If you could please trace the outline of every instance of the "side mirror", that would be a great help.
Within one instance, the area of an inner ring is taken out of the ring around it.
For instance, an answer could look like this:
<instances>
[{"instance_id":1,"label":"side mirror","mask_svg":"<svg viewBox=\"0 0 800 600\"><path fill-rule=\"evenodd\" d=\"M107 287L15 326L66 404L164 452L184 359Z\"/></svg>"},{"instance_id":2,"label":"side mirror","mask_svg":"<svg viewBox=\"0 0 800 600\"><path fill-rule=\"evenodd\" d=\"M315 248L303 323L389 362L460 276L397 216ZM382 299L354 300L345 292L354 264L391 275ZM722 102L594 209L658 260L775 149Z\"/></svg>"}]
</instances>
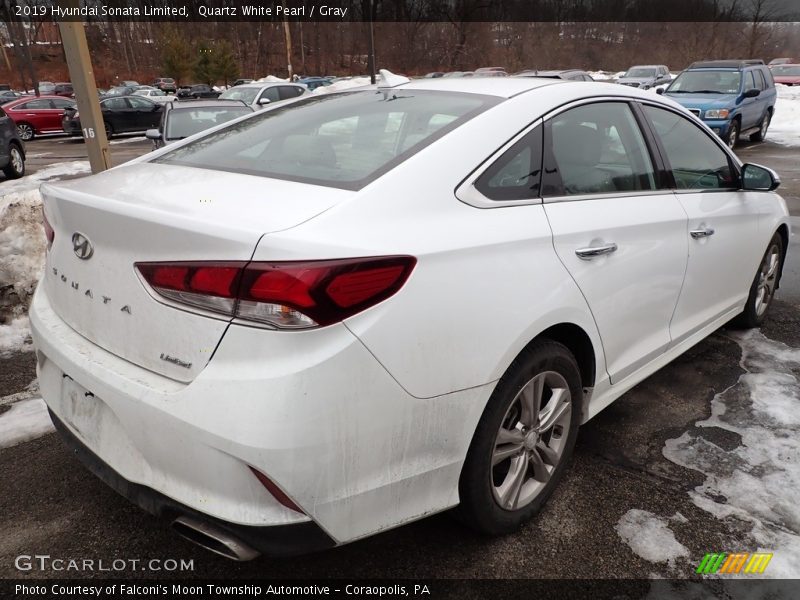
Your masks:
<instances>
[{"instance_id":1,"label":"side mirror","mask_svg":"<svg viewBox=\"0 0 800 600\"><path fill-rule=\"evenodd\" d=\"M155 141L161 140L162 136L158 129L152 128L154 129L150 129L146 130L145 134L146 138Z\"/></svg>"},{"instance_id":2,"label":"side mirror","mask_svg":"<svg viewBox=\"0 0 800 600\"><path fill-rule=\"evenodd\" d=\"M665 89L660 87L656 89L656 93L659 95L663 95L665 90L663 90Z\"/></svg>"},{"instance_id":3,"label":"side mirror","mask_svg":"<svg viewBox=\"0 0 800 600\"><path fill-rule=\"evenodd\" d=\"M269 98L263 97L258 100L258 105L263 106L268 104L271 102Z\"/></svg>"},{"instance_id":4,"label":"side mirror","mask_svg":"<svg viewBox=\"0 0 800 600\"><path fill-rule=\"evenodd\" d=\"M742 166L742 189L753 191L772 191L776 189L780 186L781 182L779 175L771 169L755 164L748 163Z\"/></svg>"},{"instance_id":5,"label":"side mirror","mask_svg":"<svg viewBox=\"0 0 800 600\"><path fill-rule=\"evenodd\" d=\"M761 91L758 89L754 88L752 89L746 90L743 95L744 98L754 98L760 95Z\"/></svg>"}]
</instances>

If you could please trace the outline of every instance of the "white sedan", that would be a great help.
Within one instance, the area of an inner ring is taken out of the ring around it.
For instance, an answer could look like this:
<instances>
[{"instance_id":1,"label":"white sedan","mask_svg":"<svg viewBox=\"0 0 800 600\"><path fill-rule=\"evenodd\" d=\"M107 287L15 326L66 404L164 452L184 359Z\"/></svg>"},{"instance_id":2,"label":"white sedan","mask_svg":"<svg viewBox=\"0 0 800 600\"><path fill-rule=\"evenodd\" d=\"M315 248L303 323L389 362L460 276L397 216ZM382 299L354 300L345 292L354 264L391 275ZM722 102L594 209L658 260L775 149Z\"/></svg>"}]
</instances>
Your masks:
<instances>
[{"instance_id":1,"label":"white sedan","mask_svg":"<svg viewBox=\"0 0 800 600\"><path fill-rule=\"evenodd\" d=\"M160 103L165 103L178 100L176 96L171 94L167 94L161 90L154 88L150 89L139 89L133 92L133 95L143 96L148 98L149 100Z\"/></svg>"},{"instance_id":2,"label":"white sedan","mask_svg":"<svg viewBox=\"0 0 800 600\"><path fill-rule=\"evenodd\" d=\"M303 98L249 115L101 174L42 186L49 252L31 314L41 392L62 435L95 474L142 507L171 520L181 534L211 550L236 559L304 552L340 545L452 507L476 530L497 535L514 530L540 510L564 473L580 426L622 394L733 318L746 328L760 325L778 287L791 229L774 172L740 161L707 127L676 103L650 93L611 84L510 77L423 79L387 87Z\"/></svg>"}]
</instances>

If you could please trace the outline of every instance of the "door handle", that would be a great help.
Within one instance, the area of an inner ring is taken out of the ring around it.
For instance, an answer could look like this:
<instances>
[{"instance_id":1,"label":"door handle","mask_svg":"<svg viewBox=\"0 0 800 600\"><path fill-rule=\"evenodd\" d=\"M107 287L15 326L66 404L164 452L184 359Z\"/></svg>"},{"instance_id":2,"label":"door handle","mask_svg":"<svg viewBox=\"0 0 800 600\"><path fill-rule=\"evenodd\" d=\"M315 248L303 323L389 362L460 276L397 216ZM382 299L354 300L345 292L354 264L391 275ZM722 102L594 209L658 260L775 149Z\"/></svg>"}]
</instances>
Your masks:
<instances>
[{"instance_id":1,"label":"door handle","mask_svg":"<svg viewBox=\"0 0 800 600\"><path fill-rule=\"evenodd\" d=\"M603 245L581 248L575 250L575 254L580 258L584 260L590 260L596 257L610 254L616 251L618 247L616 243L611 242Z\"/></svg>"},{"instance_id":2,"label":"door handle","mask_svg":"<svg viewBox=\"0 0 800 600\"><path fill-rule=\"evenodd\" d=\"M690 231L691 237L695 239L699 239L711 236L715 233L715 229L706 227L707 228L702 228Z\"/></svg>"}]
</instances>

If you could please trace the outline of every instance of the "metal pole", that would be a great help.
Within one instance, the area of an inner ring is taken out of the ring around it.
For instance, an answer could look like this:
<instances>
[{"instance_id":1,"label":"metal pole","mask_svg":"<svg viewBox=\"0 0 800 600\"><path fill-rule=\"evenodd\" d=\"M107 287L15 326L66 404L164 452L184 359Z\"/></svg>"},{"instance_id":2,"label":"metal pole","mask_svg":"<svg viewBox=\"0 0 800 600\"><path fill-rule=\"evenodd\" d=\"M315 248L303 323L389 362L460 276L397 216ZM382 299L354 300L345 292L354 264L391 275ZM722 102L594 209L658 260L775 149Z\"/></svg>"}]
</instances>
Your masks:
<instances>
[{"instance_id":1,"label":"metal pole","mask_svg":"<svg viewBox=\"0 0 800 600\"><path fill-rule=\"evenodd\" d=\"M370 75L371 84L376 84L376 68L375 61L374 38L373 15L373 0L370 0L369 7L369 21L368 25L369 29L368 44L368 67Z\"/></svg>"},{"instance_id":2,"label":"metal pole","mask_svg":"<svg viewBox=\"0 0 800 600\"><path fill-rule=\"evenodd\" d=\"M289 25L288 16L285 9L285 1L282 2L284 9L284 29L286 48L288 78L290 82L293 78L293 70L291 62L292 46L290 26Z\"/></svg>"},{"instance_id":3,"label":"metal pole","mask_svg":"<svg viewBox=\"0 0 800 600\"><path fill-rule=\"evenodd\" d=\"M79 111L82 130L89 156L92 172L97 173L112 167L107 139L83 23L82 21L59 21L58 24ZM78 7L78 0L58 0L63 7Z\"/></svg>"}]
</instances>

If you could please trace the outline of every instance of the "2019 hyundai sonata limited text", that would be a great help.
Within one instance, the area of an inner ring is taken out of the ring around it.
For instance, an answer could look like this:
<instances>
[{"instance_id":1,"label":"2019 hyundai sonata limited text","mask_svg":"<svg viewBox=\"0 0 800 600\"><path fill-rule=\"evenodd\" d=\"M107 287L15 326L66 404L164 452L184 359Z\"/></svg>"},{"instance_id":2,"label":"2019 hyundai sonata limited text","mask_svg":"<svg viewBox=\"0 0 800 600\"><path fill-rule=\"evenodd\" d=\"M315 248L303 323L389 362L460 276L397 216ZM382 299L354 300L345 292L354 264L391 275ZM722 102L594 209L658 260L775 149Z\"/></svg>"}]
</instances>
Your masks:
<instances>
[{"instance_id":1,"label":"2019 hyundai sonata limited text","mask_svg":"<svg viewBox=\"0 0 800 600\"><path fill-rule=\"evenodd\" d=\"M564 474L580 425L640 381L734 317L746 326L759 326L778 286L789 235L787 208L776 192L777 175L762 167L744 164L700 121L670 99L618 85L513 78L427 79L388 87L306 97L241 118L101 174L41 187L49 250L45 272L30 310L41 390L59 430L91 470L139 505L170 520L180 532L214 551L237 558L303 552L340 545L458 505L463 520L481 532L510 533L539 510Z\"/></svg>"}]
</instances>

